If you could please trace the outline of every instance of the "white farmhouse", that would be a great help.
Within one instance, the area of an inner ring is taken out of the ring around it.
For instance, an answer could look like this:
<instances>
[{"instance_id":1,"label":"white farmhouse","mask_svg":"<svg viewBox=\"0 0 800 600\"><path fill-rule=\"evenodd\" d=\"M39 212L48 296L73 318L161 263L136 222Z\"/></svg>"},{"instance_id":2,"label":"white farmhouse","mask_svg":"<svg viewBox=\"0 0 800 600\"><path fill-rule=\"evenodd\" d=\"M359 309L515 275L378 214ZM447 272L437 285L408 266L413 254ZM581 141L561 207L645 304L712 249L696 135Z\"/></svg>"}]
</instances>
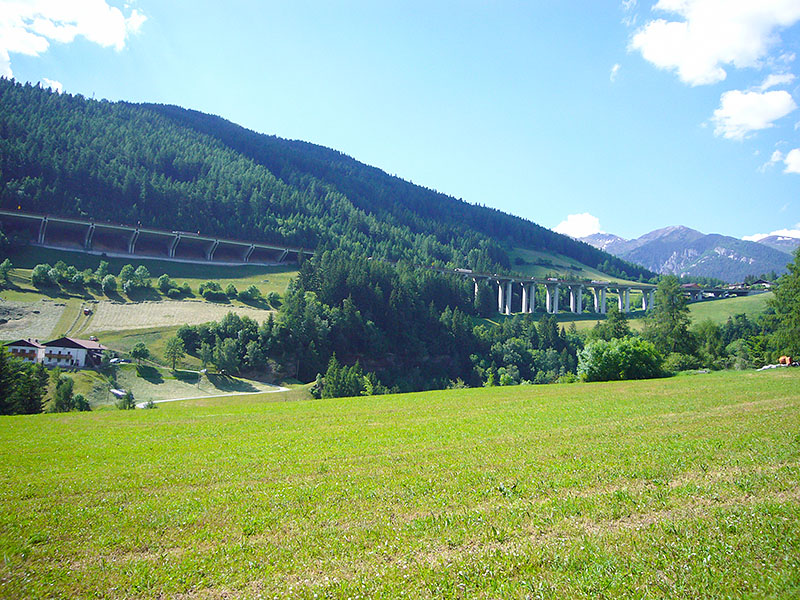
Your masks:
<instances>
[{"instance_id":1,"label":"white farmhouse","mask_svg":"<svg viewBox=\"0 0 800 600\"><path fill-rule=\"evenodd\" d=\"M9 343L5 345L12 356L29 362L38 363L43 361L45 348L39 341L30 338Z\"/></svg>"},{"instance_id":2,"label":"white farmhouse","mask_svg":"<svg viewBox=\"0 0 800 600\"><path fill-rule=\"evenodd\" d=\"M99 364L102 352L108 349L95 341L63 337L43 344L44 350L43 361L46 366L69 368L79 368Z\"/></svg>"}]
</instances>

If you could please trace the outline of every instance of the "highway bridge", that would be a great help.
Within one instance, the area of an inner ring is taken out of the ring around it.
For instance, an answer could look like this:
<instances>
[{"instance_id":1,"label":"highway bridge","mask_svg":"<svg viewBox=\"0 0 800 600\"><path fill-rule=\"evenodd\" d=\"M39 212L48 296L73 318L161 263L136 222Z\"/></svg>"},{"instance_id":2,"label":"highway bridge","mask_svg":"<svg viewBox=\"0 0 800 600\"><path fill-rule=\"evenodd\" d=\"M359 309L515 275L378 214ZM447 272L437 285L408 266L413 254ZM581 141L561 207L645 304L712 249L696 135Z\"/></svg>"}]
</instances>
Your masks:
<instances>
[{"instance_id":1,"label":"highway bridge","mask_svg":"<svg viewBox=\"0 0 800 600\"><path fill-rule=\"evenodd\" d=\"M284 245L236 240L197 232L173 231L75 218L33 214L20 211L0 210L0 222L7 233L17 235L34 245L84 251L101 255L126 256L167 260L229 264L250 264L275 265L298 262L301 256L312 256L314 251Z\"/></svg>"},{"instance_id":2,"label":"highway bridge","mask_svg":"<svg viewBox=\"0 0 800 600\"><path fill-rule=\"evenodd\" d=\"M0 210L0 222L7 233L19 236L33 245L83 251L100 255L136 257L199 263L276 265L299 262L301 256L312 257L313 251L284 245L236 240L186 231L171 231L76 218L33 214L20 211ZM440 272L472 279L477 298L479 283L487 282L496 288L498 313L507 315L517 312L534 313L537 287L544 288L544 309L551 314L559 313L560 290L568 289L569 311L581 315L584 307L584 292L592 292L594 312L601 314L607 313L607 291L616 292L619 312L631 313L631 291L641 293L641 309L646 311L654 305L655 285L643 283L525 277L475 272L468 269L452 269L425 267ZM748 294L750 290L689 285L682 289L692 302L706 298ZM519 298L517 306L513 306L515 298Z\"/></svg>"}]
</instances>

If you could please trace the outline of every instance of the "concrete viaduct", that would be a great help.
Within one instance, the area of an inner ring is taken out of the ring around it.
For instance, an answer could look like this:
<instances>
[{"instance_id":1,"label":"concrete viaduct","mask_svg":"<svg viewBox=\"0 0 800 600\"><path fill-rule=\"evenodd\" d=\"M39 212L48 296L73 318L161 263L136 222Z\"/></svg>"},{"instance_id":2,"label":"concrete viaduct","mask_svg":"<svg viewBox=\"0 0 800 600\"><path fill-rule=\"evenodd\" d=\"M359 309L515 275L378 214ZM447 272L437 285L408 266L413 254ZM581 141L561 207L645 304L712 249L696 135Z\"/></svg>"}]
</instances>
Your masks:
<instances>
[{"instance_id":1,"label":"concrete viaduct","mask_svg":"<svg viewBox=\"0 0 800 600\"><path fill-rule=\"evenodd\" d=\"M165 230L100 222L75 218L39 215L17 211L0 210L0 219L8 232L18 234L36 245L78 250L100 254L122 256L127 255L168 260L199 262L205 261L228 264L280 264L298 261L301 255L312 256L314 251L280 245L234 240L192 232Z\"/></svg>"},{"instance_id":2,"label":"concrete viaduct","mask_svg":"<svg viewBox=\"0 0 800 600\"><path fill-rule=\"evenodd\" d=\"M0 220L7 232L17 234L37 245L119 256L136 256L156 259L227 264L266 264L270 265L298 262L301 256L312 256L314 251L280 245L248 242L204 235L195 232L169 231L73 218L31 214L19 211L0 210ZM577 315L583 313L583 291L591 291L595 312L601 314L607 313L606 293L609 289L617 293L619 312L630 313L630 291L641 292L641 310L653 307L656 285L640 283L616 283L605 281L578 281L555 278L532 278L473 272L468 269L450 269L426 267L445 274L455 274L473 280L476 297L480 282L489 282L496 287L498 312L508 315L514 312L512 305L515 290L520 290L520 313L534 313L536 285L545 288L545 310L552 315L559 312L559 292L563 287L569 290L569 310ZM735 289L692 286L683 287L691 302L701 300L707 295L718 297L734 294L748 294L747 288Z\"/></svg>"},{"instance_id":3,"label":"concrete viaduct","mask_svg":"<svg viewBox=\"0 0 800 600\"><path fill-rule=\"evenodd\" d=\"M583 313L583 295L586 290L592 291L595 312L606 315L607 309L606 294L609 289L618 293L618 310L627 313L631 312L630 295L631 290L642 292L642 310L646 310L653 305L656 286L651 284L637 283L614 283L606 281L577 281L554 278L538 278L516 277L482 273L476 273L466 269L456 269L452 271L441 270L473 279L475 296L477 297L479 282L484 281L496 286L497 292L498 312L508 315L514 312L512 305L515 288L520 291L521 300L520 313L533 313L535 309L535 286L543 286L545 290L545 310L549 313L554 314L559 312L560 289L565 288L569 290L569 310L577 315Z\"/></svg>"}]
</instances>

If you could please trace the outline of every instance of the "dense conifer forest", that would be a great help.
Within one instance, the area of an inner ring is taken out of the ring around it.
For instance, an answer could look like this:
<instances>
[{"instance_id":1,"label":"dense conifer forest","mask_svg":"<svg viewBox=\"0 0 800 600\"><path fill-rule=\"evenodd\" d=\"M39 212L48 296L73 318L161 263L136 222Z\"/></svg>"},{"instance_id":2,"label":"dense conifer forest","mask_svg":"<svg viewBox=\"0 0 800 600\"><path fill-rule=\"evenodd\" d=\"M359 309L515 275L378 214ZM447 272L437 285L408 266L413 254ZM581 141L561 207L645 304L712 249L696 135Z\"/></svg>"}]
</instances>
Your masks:
<instances>
[{"instance_id":1,"label":"dense conifer forest","mask_svg":"<svg viewBox=\"0 0 800 600\"><path fill-rule=\"evenodd\" d=\"M32 212L89 217L94 219L190 231L318 249L340 248L355 255L488 270L512 270L508 250L515 246L564 254L592 267L602 265L610 272L633 279L653 277L649 271L526 220L417 186L324 147L255 133L220 118L176 107L97 101L2 79L0 83L0 205Z\"/></svg>"}]
</instances>

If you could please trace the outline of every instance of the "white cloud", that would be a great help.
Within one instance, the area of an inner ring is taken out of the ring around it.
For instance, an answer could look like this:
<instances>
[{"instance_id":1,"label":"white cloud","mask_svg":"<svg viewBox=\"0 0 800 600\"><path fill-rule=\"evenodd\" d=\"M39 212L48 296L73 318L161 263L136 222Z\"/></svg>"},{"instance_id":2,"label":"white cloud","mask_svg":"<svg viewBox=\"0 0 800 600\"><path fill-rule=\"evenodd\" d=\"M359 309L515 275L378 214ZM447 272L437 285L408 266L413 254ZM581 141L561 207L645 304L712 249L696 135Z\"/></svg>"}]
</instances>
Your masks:
<instances>
[{"instance_id":1,"label":"white cloud","mask_svg":"<svg viewBox=\"0 0 800 600\"><path fill-rule=\"evenodd\" d=\"M554 229L556 232L578 238L601 232L600 223L598 218L588 213L575 214L568 215L566 219L557 225Z\"/></svg>"},{"instance_id":2,"label":"white cloud","mask_svg":"<svg viewBox=\"0 0 800 600\"><path fill-rule=\"evenodd\" d=\"M70 43L79 35L103 47L113 47L117 50L123 49L128 36L139 31L147 17L134 8L127 18L120 9L107 4L106 0L0 0L0 76L12 77L10 54L24 54L30 56L37 56L47 51L51 42Z\"/></svg>"},{"instance_id":3,"label":"white cloud","mask_svg":"<svg viewBox=\"0 0 800 600\"><path fill-rule=\"evenodd\" d=\"M798 107L791 96L787 91L769 91L765 92L732 90L722 94L719 108L715 110L712 119L715 125L714 133L727 139L742 140L752 132L769 128L773 126L773 122L789 114Z\"/></svg>"},{"instance_id":4,"label":"white cloud","mask_svg":"<svg viewBox=\"0 0 800 600\"><path fill-rule=\"evenodd\" d=\"M784 173L789 173L800 174L800 148L795 148L787 153L784 159L785 166Z\"/></svg>"},{"instance_id":5,"label":"white cloud","mask_svg":"<svg viewBox=\"0 0 800 600\"><path fill-rule=\"evenodd\" d=\"M730 65L739 68L760 66L769 53L780 41L778 31L800 21L800 1L790 0L659 0L652 9L679 16L682 20L653 19L649 21L633 35L629 48L640 52L645 59L659 68L677 72L680 80L693 86L716 83L726 78L725 66Z\"/></svg>"},{"instance_id":6,"label":"white cloud","mask_svg":"<svg viewBox=\"0 0 800 600\"><path fill-rule=\"evenodd\" d=\"M611 69L610 76L610 80L611 82L615 82L618 74L621 68L621 65L617 63L613 65Z\"/></svg>"},{"instance_id":7,"label":"white cloud","mask_svg":"<svg viewBox=\"0 0 800 600\"><path fill-rule=\"evenodd\" d=\"M783 161L784 157L783 153L779 150L775 150L772 154L769 160L760 167L759 171L763 173L768 169L779 163Z\"/></svg>"},{"instance_id":8,"label":"white cloud","mask_svg":"<svg viewBox=\"0 0 800 600\"><path fill-rule=\"evenodd\" d=\"M42 78L42 84L46 87L50 88L54 91L58 93L63 93L63 85L60 81L53 80L46 78Z\"/></svg>"},{"instance_id":9,"label":"white cloud","mask_svg":"<svg viewBox=\"0 0 800 600\"><path fill-rule=\"evenodd\" d=\"M795 76L790 73L784 73L782 74L770 74L759 87L759 90L763 92L775 86L784 85L791 83L795 80Z\"/></svg>"},{"instance_id":10,"label":"white cloud","mask_svg":"<svg viewBox=\"0 0 800 600\"><path fill-rule=\"evenodd\" d=\"M761 233L748 236L743 236L742 240L749 241L759 241L767 237L771 236L790 237L800 239L800 222L792 228L782 229L770 232L771 233Z\"/></svg>"}]
</instances>

